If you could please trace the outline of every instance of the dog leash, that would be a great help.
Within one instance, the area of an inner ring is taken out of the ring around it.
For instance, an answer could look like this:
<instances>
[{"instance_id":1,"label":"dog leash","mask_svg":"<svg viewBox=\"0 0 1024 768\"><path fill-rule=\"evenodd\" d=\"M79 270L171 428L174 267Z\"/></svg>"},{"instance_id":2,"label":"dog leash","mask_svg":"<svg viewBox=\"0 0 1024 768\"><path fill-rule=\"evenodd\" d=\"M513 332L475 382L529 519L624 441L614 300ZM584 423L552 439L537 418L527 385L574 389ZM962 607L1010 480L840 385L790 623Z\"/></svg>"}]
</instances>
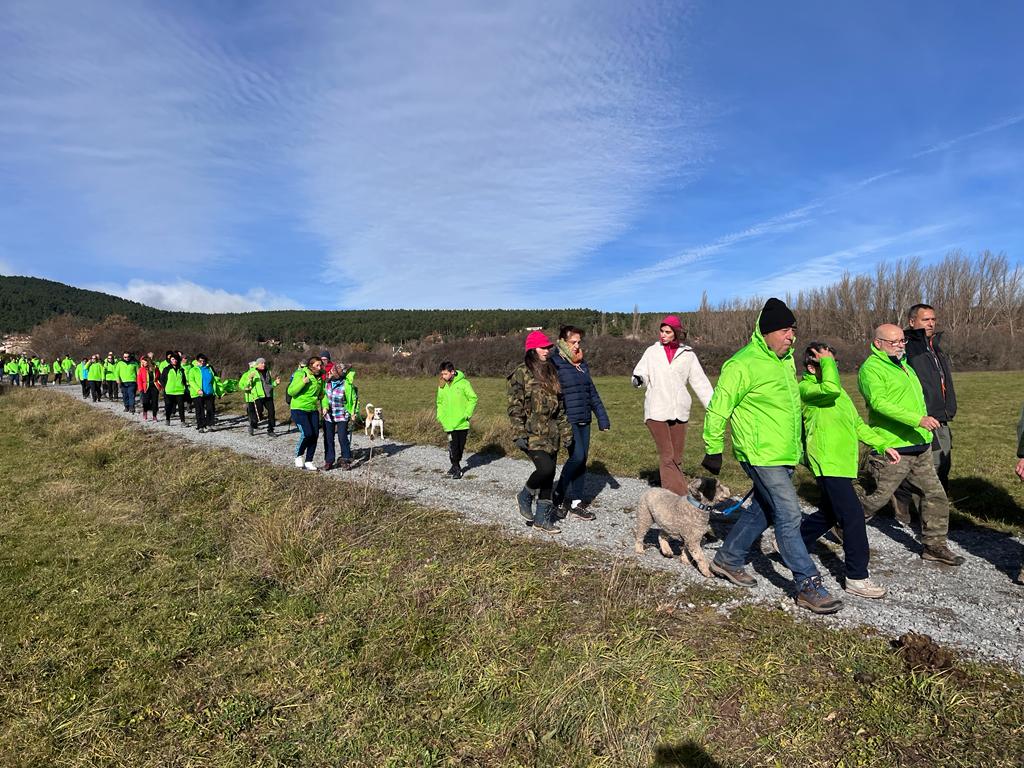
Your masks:
<instances>
[{"instance_id":1,"label":"dog leash","mask_svg":"<svg viewBox=\"0 0 1024 768\"><path fill-rule=\"evenodd\" d=\"M752 495L754 491L753 485L750 490L737 502L723 510L718 509L712 505L706 504L700 501L690 494L687 494L686 498L693 506L709 514L727 516L731 514L741 507Z\"/></svg>"}]
</instances>

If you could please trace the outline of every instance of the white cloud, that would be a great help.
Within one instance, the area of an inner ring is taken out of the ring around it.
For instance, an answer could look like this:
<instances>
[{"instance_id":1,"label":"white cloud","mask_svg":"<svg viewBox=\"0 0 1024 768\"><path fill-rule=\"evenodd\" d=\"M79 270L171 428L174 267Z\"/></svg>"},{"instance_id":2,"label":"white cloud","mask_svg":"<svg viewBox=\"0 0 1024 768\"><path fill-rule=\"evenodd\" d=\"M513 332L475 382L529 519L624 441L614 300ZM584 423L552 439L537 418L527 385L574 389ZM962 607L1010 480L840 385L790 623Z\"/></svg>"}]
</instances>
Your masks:
<instances>
[{"instance_id":1,"label":"white cloud","mask_svg":"<svg viewBox=\"0 0 1024 768\"><path fill-rule=\"evenodd\" d=\"M131 280L126 285L100 284L89 286L90 289L100 291L161 309L210 313L244 312L277 309L299 309L301 305L285 296L272 294L261 288L250 289L246 294L231 293L221 289L210 289L185 280L162 284L140 280Z\"/></svg>"}]
</instances>

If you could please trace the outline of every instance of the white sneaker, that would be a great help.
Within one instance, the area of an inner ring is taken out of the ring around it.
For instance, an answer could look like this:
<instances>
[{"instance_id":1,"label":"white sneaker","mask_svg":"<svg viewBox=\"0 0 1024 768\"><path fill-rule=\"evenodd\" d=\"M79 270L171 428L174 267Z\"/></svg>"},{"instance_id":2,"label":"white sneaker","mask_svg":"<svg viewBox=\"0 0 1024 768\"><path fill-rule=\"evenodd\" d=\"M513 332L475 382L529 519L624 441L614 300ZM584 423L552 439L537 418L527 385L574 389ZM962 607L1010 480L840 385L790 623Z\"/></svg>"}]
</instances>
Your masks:
<instances>
[{"instance_id":1,"label":"white sneaker","mask_svg":"<svg viewBox=\"0 0 1024 768\"><path fill-rule=\"evenodd\" d=\"M304 462L303 466L305 470L314 471L319 471L319 467L313 462Z\"/></svg>"},{"instance_id":2,"label":"white sneaker","mask_svg":"<svg viewBox=\"0 0 1024 768\"><path fill-rule=\"evenodd\" d=\"M294 466L301 469L304 465L304 460L301 456L297 456L294 461Z\"/></svg>"},{"instance_id":3,"label":"white sneaker","mask_svg":"<svg viewBox=\"0 0 1024 768\"><path fill-rule=\"evenodd\" d=\"M851 594L871 599L880 599L885 597L887 593L887 587L873 582L868 578L864 579L853 579L847 578L845 581L844 590Z\"/></svg>"}]
</instances>

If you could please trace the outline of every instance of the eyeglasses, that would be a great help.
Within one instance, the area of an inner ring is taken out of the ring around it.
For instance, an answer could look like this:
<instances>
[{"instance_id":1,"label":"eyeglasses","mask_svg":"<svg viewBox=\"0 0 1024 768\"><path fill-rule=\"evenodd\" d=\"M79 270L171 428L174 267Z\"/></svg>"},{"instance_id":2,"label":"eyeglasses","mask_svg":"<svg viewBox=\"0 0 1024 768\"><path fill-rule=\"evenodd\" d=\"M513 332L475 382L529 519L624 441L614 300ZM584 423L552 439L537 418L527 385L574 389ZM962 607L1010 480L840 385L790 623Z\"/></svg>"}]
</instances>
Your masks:
<instances>
[{"instance_id":1,"label":"eyeglasses","mask_svg":"<svg viewBox=\"0 0 1024 768\"><path fill-rule=\"evenodd\" d=\"M907 342L905 338L902 338L894 340L885 339L880 337L876 337L876 341L884 342L893 346L905 346Z\"/></svg>"}]
</instances>

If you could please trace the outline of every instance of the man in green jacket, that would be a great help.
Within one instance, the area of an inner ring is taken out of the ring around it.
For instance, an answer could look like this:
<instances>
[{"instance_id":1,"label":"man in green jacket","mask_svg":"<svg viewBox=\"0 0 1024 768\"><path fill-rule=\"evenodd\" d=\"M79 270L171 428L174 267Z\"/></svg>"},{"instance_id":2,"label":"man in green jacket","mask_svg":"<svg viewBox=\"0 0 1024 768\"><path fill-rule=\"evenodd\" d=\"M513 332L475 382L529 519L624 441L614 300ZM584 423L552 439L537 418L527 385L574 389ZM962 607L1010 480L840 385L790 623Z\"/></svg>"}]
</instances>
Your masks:
<instances>
[{"instance_id":1,"label":"man in green jacket","mask_svg":"<svg viewBox=\"0 0 1024 768\"><path fill-rule=\"evenodd\" d=\"M112 401L117 399L118 395L117 368L117 361L114 356L113 352L109 352L106 358L103 362L104 369L103 373L104 391L107 398Z\"/></svg>"},{"instance_id":2,"label":"man in green jacket","mask_svg":"<svg viewBox=\"0 0 1024 768\"><path fill-rule=\"evenodd\" d=\"M125 412L135 413L135 404L137 385L137 376L139 365L134 356L127 352L123 352L121 359L115 365L115 374L120 391L123 407Z\"/></svg>"},{"instance_id":3,"label":"man in green jacket","mask_svg":"<svg viewBox=\"0 0 1024 768\"><path fill-rule=\"evenodd\" d=\"M739 512L739 517L710 566L712 573L740 586L753 587L757 581L745 570L745 561L753 545L773 520L778 549L784 564L793 572L797 605L817 613L834 613L842 607L842 602L828 593L799 533L803 513L791 477L802 456L801 439L802 427L800 398L792 352L795 335L796 318L784 302L772 297L764 304L750 342L725 362L705 417L703 436L707 453L701 466L716 475L721 471L726 423L731 422L733 454L754 485L750 507Z\"/></svg>"},{"instance_id":4,"label":"man in green jacket","mask_svg":"<svg viewBox=\"0 0 1024 768\"><path fill-rule=\"evenodd\" d=\"M799 385L803 415L806 464L814 475L820 491L821 500L817 511L805 517L801 526L801 535L808 550L832 527L836 525L843 542L845 565L845 592L878 600L886 595L887 589L869 579L868 564L870 556L863 509L853 484L858 472L860 441L897 463L901 460L899 453L889 447L885 437L864 423L849 396L842 387L833 350L825 344L815 342L806 348L803 362L805 374Z\"/></svg>"},{"instance_id":5,"label":"man in green jacket","mask_svg":"<svg viewBox=\"0 0 1024 768\"><path fill-rule=\"evenodd\" d=\"M102 399L105 382L106 364L100 360L99 354L94 354L91 358L87 370L88 381L93 402L98 402Z\"/></svg>"},{"instance_id":6,"label":"man in green jacket","mask_svg":"<svg viewBox=\"0 0 1024 768\"><path fill-rule=\"evenodd\" d=\"M965 559L950 550L947 541L949 513L948 500L937 474L931 452L932 432L941 425L935 418L928 416L922 389L915 371L905 360L904 350L906 343L903 329L893 324L883 324L876 329L869 355L858 372L858 387L866 402L869 414L868 423L900 453L902 459L897 465L875 455L869 459L870 472L875 482L875 490L863 500L865 517L870 517L889 502L900 484L905 481L922 497L921 511L922 525L921 539L923 559L953 566L961 565Z\"/></svg>"},{"instance_id":7,"label":"man in green jacket","mask_svg":"<svg viewBox=\"0 0 1024 768\"><path fill-rule=\"evenodd\" d=\"M249 420L249 434L253 436L265 412L268 419L267 435L274 436L276 426L274 400L274 390L280 383L280 377L271 378L265 359L261 357L252 362L249 369L239 380L239 387L244 392Z\"/></svg>"},{"instance_id":8,"label":"man in green jacket","mask_svg":"<svg viewBox=\"0 0 1024 768\"><path fill-rule=\"evenodd\" d=\"M441 364L439 371L439 384L436 396L436 416L447 435L451 467L447 474L454 479L460 479L462 475L461 463L467 439L470 423L478 398L471 384L462 371L457 371L453 363L446 361Z\"/></svg>"}]
</instances>

